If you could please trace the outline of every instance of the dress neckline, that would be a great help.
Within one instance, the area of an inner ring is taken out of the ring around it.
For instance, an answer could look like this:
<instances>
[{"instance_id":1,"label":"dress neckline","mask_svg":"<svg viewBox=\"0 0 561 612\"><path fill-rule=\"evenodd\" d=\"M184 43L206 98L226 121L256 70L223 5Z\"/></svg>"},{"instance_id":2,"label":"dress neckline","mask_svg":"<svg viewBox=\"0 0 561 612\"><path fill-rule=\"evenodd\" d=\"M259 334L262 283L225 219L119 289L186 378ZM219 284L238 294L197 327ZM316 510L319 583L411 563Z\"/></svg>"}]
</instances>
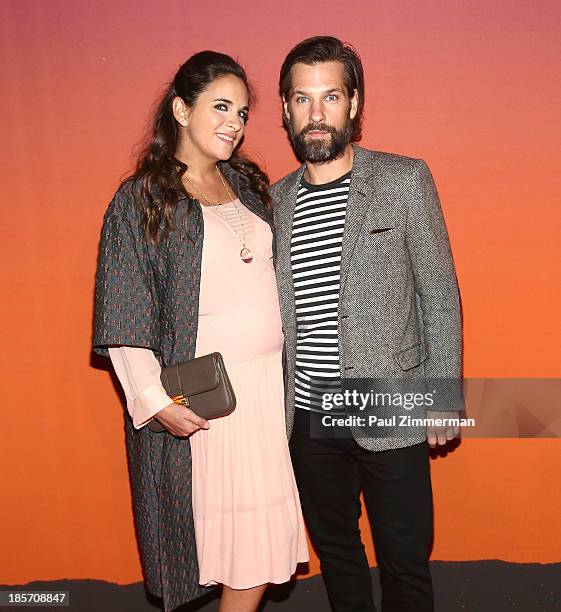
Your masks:
<instances>
[{"instance_id":1,"label":"dress neckline","mask_svg":"<svg viewBox=\"0 0 561 612\"><path fill-rule=\"evenodd\" d=\"M202 205L203 210L204 209L213 209L225 207L234 205L234 203L241 203L239 199L240 198L234 198L236 199L221 204L215 205Z\"/></svg>"}]
</instances>

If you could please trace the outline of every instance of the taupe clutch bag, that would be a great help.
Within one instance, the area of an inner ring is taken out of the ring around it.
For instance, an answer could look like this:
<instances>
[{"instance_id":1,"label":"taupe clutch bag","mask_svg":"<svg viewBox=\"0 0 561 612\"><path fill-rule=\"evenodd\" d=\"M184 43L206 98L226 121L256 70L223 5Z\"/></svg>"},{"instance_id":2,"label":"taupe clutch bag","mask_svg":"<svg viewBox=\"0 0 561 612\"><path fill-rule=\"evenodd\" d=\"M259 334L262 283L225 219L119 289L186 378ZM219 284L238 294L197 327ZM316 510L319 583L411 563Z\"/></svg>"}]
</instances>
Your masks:
<instances>
[{"instance_id":1,"label":"taupe clutch bag","mask_svg":"<svg viewBox=\"0 0 561 612\"><path fill-rule=\"evenodd\" d=\"M174 402L185 405L198 415L206 419L211 419L226 416L234 410L236 405L236 398L224 364L221 353L215 352L185 362L164 368L162 368L161 375L162 384L166 392ZM152 419L148 425L151 430L157 432L168 431L156 419Z\"/></svg>"}]
</instances>

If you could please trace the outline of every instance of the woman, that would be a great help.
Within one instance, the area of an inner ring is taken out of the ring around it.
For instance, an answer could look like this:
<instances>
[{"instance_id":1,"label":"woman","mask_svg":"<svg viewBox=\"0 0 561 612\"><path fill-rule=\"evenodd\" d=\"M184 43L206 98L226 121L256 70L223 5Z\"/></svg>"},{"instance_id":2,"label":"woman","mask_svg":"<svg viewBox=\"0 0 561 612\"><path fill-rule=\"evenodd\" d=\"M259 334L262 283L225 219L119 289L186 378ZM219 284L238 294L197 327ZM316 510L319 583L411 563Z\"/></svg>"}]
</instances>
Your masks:
<instances>
[{"instance_id":1,"label":"woman","mask_svg":"<svg viewBox=\"0 0 561 612\"><path fill-rule=\"evenodd\" d=\"M134 512L147 590L163 597L166 611L199 596L207 586L223 584L220 612L256 610L268 583L287 582L298 564L308 560L304 526L285 433L282 364L283 340L273 264L270 202L266 175L236 152L244 134L250 104L249 85L244 71L231 57L206 50L191 57L179 70L156 110L151 140L141 156L135 174L120 186L104 217L96 283L94 350L110 357L126 395L133 426L127 418L126 440L133 494ZM238 401L234 413L209 423L167 396L159 380L161 368L216 351L222 353ZM155 417L170 433L154 433L145 425Z\"/></svg>"}]
</instances>

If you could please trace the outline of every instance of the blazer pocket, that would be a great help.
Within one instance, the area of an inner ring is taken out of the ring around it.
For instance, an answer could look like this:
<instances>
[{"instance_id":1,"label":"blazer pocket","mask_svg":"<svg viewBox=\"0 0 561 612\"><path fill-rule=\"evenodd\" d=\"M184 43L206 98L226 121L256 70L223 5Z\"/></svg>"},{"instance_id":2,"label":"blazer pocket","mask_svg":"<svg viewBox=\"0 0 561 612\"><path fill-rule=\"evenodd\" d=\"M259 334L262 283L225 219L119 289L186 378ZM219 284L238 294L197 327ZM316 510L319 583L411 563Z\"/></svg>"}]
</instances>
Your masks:
<instances>
[{"instance_id":1,"label":"blazer pocket","mask_svg":"<svg viewBox=\"0 0 561 612\"><path fill-rule=\"evenodd\" d=\"M387 227L385 228L374 228L369 231L370 234L376 234L393 230L393 227Z\"/></svg>"},{"instance_id":2,"label":"blazer pocket","mask_svg":"<svg viewBox=\"0 0 561 612\"><path fill-rule=\"evenodd\" d=\"M408 370L421 364L428 356L424 343L420 342L412 346L406 348L394 354L394 358L402 370Z\"/></svg>"}]
</instances>

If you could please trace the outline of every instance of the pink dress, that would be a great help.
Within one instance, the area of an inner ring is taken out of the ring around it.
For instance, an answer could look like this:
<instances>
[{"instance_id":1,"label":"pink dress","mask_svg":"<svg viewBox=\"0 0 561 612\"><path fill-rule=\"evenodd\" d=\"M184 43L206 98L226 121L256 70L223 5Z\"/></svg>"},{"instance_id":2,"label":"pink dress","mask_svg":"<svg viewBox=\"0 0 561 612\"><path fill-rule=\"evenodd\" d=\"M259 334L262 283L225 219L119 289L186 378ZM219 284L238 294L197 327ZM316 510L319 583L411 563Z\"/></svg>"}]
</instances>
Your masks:
<instances>
[{"instance_id":1,"label":"pink dress","mask_svg":"<svg viewBox=\"0 0 561 612\"><path fill-rule=\"evenodd\" d=\"M222 355L237 398L237 407L230 416L210 421L210 429L197 431L190 437L193 471L193 508L201 585L221 583L237 589L244 589L266 583L284 583L295 573L296 563L309 561L305 531L298 494L289 453L285 427L282 358L283 339L275 275L272 262L272 237L269 225L237 201L216 207L203 207L204 233L196 356L219 350ZM244 232L246 244L253 252L253 262L244 264L240 256Z\"/></svg>"},{"instance_id":2,"label":"pink dress","mask_svg":"<svg viewBox=\"0 0 561 612\"><path fill-rule=\"evenodd\" d=\"M304 524L285 431L282 353L283 340L275 276L272 263L272 237L269 225L236 201L216 208L203 207L204 233L196 356L216 351L222 353L237 399L237 409L227 417L210 421L210 429L198 431L190 437L192 464L193 509L200 576L199 582L204 585L225 584L233 588L243 589L267 583L284 583L294 574L297 563L309 560ZM146 426L156 413L172 402L160 382L161 367L153 352L148 348L122 346L108 348L112 363L125 392L128 410L136 429ZM253 263L244 263L239 256L244 229L246 243L253 252Z\"/></svg>"}]
</instances>

